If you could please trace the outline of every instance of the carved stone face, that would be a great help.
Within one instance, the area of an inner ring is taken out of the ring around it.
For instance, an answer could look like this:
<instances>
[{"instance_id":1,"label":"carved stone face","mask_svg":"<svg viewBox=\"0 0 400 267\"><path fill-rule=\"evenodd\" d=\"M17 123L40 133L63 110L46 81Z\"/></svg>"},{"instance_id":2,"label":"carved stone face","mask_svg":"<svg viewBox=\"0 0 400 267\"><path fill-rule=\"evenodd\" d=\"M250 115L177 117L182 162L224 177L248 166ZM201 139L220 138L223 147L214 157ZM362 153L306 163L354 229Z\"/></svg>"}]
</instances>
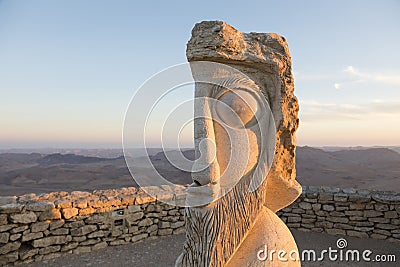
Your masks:
<instances>
[{"instance_id":1,"label":"carved stone face","mask_svg":"<svg viewBox=\"0 0 400 267\"><path fill-rule=\"evenodd\" d=\"M247 190L255 191L264 180L271 165L274 153L276 132L272 115L266 99L257 85L246 77L230 77L221 80L217 85L196 85L195 120L195 141L196 153L199 158L196 163L195 170L192 174L193 183L189 190L188 202L190 206L212 206L214 202L231 190L242 180L246 179L250 186Z\"/></svg>"},{"instance_id":2,"label":"carved stone face","mask_svg":"<svg viewBox=\"0 0 400 267\"><path fill-rule=\"evenodd\" d=\"M229 259L245 236L253 221L264 207L266 190L265 180L273 159L275 149L276 131L273 117L266 98L258 85L243 74L237 75L221 71L217 65L216 70L204 71L199 72L216 76L212 83L196 83L195 96L195 117L194 126L195 146L197 158L192 174L193 184L188 188L187 203L189 207L185 209L186 227L187 238L184 246L184 252L178 260L184 266L223 266Z\"/></svg>"},{"instance_id":3,"label":"carved stone face","mask_svg":"<svg viewBox=\"0 0 400 267\"><path fill-rule=\"evenodd\" d=\"M221 21L210 21L196 24L187 47L186 55L190 63L193 77L196 82L195 95L195 113L194 129L196 160L192 170L193 185L189 187L185 212L186 228L186 240L182 254L177 261L177 266L229 266L229 261L249 234L260 215L267 210L274 212L292 203L301 192L301 188L295 180L295 151L296 143L294 135L298 125L298 103L293 93L294 81L291 71L291 58L285 39L277 34L243 33ZM274 113L272 117L270 106Z\"/></svg>"}]
</instances>

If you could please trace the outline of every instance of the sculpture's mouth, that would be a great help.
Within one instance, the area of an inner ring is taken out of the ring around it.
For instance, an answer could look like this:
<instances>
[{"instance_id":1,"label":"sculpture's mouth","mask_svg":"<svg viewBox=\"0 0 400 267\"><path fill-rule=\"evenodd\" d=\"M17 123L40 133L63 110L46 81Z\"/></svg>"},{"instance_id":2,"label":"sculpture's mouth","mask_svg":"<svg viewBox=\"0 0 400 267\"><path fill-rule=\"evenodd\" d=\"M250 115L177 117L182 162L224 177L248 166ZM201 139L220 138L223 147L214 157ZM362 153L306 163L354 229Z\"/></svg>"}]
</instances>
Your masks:
<instances>
[{"instance_id":1,"label":"sculpture's mouth","mask_svg":"<svg viewBox=\"0 0 400 267\"><path fill-rule=\"evenodd\" d=\"M195 180L194 180L192 184L189 186L193 187L197 187L202 185L201 184L199 181Z\"/></svg>"},{"instance_id":2,"label":"sculpture's mouth","mask_svg":"<svg viewBox=\"0 0 400 267\"><path fill-rule=\"evenodd\" d=\"M196 207L202 206L206 206L212 203L218 199L221 195L221 189L219 181L214 181L210 183L202 185L199 181L195 180L194 180L192 184L186 188L188 193L186 201L187 206Z\"/></svg>"}]
</instances>

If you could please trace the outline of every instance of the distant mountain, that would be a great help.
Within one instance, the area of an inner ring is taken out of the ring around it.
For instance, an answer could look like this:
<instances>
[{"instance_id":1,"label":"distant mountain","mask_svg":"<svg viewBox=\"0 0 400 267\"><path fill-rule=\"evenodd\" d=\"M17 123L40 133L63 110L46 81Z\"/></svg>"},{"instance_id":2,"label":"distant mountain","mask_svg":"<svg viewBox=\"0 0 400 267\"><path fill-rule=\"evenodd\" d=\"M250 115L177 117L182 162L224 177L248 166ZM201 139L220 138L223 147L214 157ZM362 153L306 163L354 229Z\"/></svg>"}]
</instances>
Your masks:
<instances>
[{"instance_id":1,"label":"distant mountain","mask_svg":"<svg viewBox=\"0 0 400 267\"><path fill-rule=\"evenodd\" d=\"M0 173L6 171L23 168L36 164L44 155L37 153L26 154L12 153L3 153L5 154L0 154Z\"/></svg>"},{"instance_id":2,"label":"distant mountain","mask_svg":"<svg viewBox=\"0 0 400 267\"><path fill-rule=\"evenodd\" d=\"M364 188L386 190L400 190L400 155L392 150L387 148L373 148L354 150L343 150L330 152L319 149L308 147L297 147L297 154L296 162L297 172L297 179L301 184L308 185L323 185L341 187L349 187Z\"/></svg>"},{"instance_id":3,"label":"distant mountain","mask_svg":"<svg viewBox=\"0 0 400 267\"><path fill-rule=\"evenodd\" d=\"M123 157L111 158L88 157L72 154L55 154L45 155L37 153L28 154L18 153L7 153L5 154L0 154L0 195L18 195L26 193L39 193L55 191L64 191L87 190L117 188L131 186L137 186L131 177Z\"/></svg>"},{"instance_id":4,"label":"distant mountain","mask_svg":"<svg viewBox=\"0 0 400 267\"><path fill-rule=\"evenodd\" d=\"M17 195L31 192L38 193L58 191L88 190L117 188L137 185L131 176L124 159L120 154L112 159L107 151L107 157L86 156L73 154L50 154L32 153L28 154L20 153L10 153L0 154L0 195ZM391 148L365 148L361 149L327 150L309 147L297 147L296 165L297 169L297 180L303 185L322 185L340 187L349 187L400 191L400 155ZM180 163L182 155L189 160L194 160L194 149L184 149L182 153L176 150L168 150L166 153L153 149L150 159L157 171L169 181L178 184L188 184L192 183L190 171L183 171L174 166L169 160ZM150 170L142 153L137 153L138 157L133 158L132 164L136 174L152 178L153 174Z\"/></svg>"},{"instance_id":5,"label":"distant mountain","mask_svg":"<svg viewBox=\"0 0 400 267\"><path fill-rule=\"evenodd\" d=\"M321 147L315 147L313 148L321 149L328 152L342 151L355 150L365 150L373 148L386 148L394 151L400 154L400 146L373 146L369 147L361 146L345 147L335 146L325 146Z\"/></svg>"},{"instance_id":6,"label":"distant mountain","mask_svg":"<svg viewBox=\"0 0 400 267\"><path fill-rule=\"evenodd\" d=\"M183 171L172 164L173 163L179 163L182 155L188 160L193 161L195 157L194 150L185 150L181 152L177 150L172 150L164 152L160 152L150 157L151 162L156 169L160 175L170 182L178 184L191 184L192 182L191 173L187 171Z\"/></svg>"},{"instance_id":7,"label":"distant mountain","mask_svg":"<svg viewBox=\"0 0 400 267\"><path fill-rule=\"evenodd\" d=\"M34 148L32 149L0 149L0 154L32 154L30 153L46 155L55 154L72 154L90 157L111 158L115 158L123 156L123 149L111 149L107 148L89 149L77 148L73 149L69 148ZM134 149L129 149L133 157L140 157L145 156L146 152L141 149L132 148ZM147 155L154 155L160 151L162 151L162 148L147 148Z\"/></svg>"},{"instance_id":8,"label":"distant mountain","mask_svg":"<svg viewBox=\"0 0 400 267\"><path fill-rule=\"evenodd\" d=\"M392 150L387 148L370 148L341 150L332 152L306 146L304 147L297 147L296 161L297 175L297 180L303 185L322 185L340 187L345 187L366 188L384 190L400 190L400 155ZM152 163L160 168L159 172L170 181L184 183L191 183L191 176L189 172L185 172L178 169L168 161L165 153L160 152L151 157ZM180 158L180 151L167 151L168 158L175 162ZM194 160L194 150L186 150L181 153L188 159Z\"/></svg>"},{"instance_id":9,"label":"distant mountain","mask_svg":"<svg viewBox=\"0 0 400 267\"><path fill-rule=\"evenodd\" d=\"M72 154L63 154L57 153L55 154L47 155L41 158L37 161L40 164L52 165L57 164L83 164L101 162L106 161L110 161L114 160L123 159L123 156L122 156L115 158L108 158L90 157Z\"/></svg>"},{"instance_id":10,"label":"distant mountain","mask_svg":"<svg viewBox=\"0 0 400 267\"><path fill-rule=\"evenodd\" d=\"M390 149L400 154L400 147L387 147Z\"/></svg>"},{"instance_id":11,"label":"distant mountain","mask_svg":"<svg viewBox=\"0 0 400 267\"><path fill-rule=\"evenodd\" d=\"M182 150L182 152L177 150L171 150L164 152L159 152L156 154L152 156L150 156L150 159L153 161L167 161L167 155L169 160L175 160L181 158L181 154L182 155L187 159L193 161L195 158L195 154L193 149L188 149L186 150Z\"/></svg>"},{"instance_id":12,"label":"distant mountain","mask_svg":"<svg viewBox=\"0 0 400 267\"><path fill-rule=\"evenodd\" d=\"M363 150L359 151L351 150L347 150L332 152L332 155L343 160L349 160L347 161L357 162L361 164L368 164L370 167L381 168L383 164L384 166L393 164L400 163L400 154L390 149L386 148L370 148Z\"/></svg>"}]
</instances>

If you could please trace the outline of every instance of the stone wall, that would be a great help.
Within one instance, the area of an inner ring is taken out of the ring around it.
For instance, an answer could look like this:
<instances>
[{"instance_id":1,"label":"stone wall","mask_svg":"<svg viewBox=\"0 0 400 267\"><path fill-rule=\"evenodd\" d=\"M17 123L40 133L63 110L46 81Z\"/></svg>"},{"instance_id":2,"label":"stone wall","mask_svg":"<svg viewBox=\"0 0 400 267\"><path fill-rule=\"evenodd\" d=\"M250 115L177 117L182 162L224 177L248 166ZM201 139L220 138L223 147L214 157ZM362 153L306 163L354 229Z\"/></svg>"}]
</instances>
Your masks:
<instances>
[{"instance_id":1,"label":"stone wall","mask_svg":"<svg viewBox=\"0 0 400 267\"><path fill-rule=\"evenodd\" d=\"M81 253L142 240L146 238L152 238L185 232L184 223L183 208L161 203L161 199L169 199L176 203L184 201L185 194L183 189L172 194L157 194L157 188L152 189L158 197L150 197L141 190L133 188L124 188L119 190L100 190L92 192L61 192L38 195L30 194L17 197L0 197L0 265L46 260L70 253ZM400 194L388 192L320 187L303 187L303 194L290 206L277 213L291 229L306 231L325 232L329 234L353 236L365 238L385 239L400 242Z\"/></svg>"},{"instance_id":2,"label":"stone wall","mask_svg":"<svg viewBox=\"0 0 400 267\"><path fill-rule=\"evenodd\" d=\"M303 193L292 205L283 209L277 213L289 228L304 231L325 232L329 234L351 236L364 238L385 239L391 241L400 242L400 194L392 192L373 191L367 190L358 190L350 188L345 189L308 186L310 187L303 187Z\"/></svg>"},{"instance_id":3,"label":"stone wall","mask_svg":"<svg viewBox=\"0 0 400 267\"><path fill-rule=\"evenodd\" d=\"M99 190L92 193L84 192L74 192L70 193L62 192L38 195L31 194L18 197L0 197L0 266L9 263L25 263L55 258L67 253L82 253L104 248L108 246L120 245L158 236L163 236L184 232L184 222L183 209L175 206L162 203L156 199L166 198L175 201L181 201L186 196L180 192L168 195L157 195L157 198L150 197L141 190L133 188L124 188L120 190Z\"/></svg>"}]
</instances>

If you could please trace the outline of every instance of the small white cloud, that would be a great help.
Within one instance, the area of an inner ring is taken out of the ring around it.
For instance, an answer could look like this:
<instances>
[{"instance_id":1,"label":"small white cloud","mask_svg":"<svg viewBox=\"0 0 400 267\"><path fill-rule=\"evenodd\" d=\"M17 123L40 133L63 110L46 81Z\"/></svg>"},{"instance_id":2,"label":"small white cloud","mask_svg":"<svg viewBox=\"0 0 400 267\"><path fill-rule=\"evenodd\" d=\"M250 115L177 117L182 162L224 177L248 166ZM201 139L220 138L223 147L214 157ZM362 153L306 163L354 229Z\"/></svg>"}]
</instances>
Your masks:
<instances>
[{"instance_id":1,"label":"small white cloud","mask_svg":"<svg viewBox=\"0 0 400 267\"><path fill-rule=\"evenodd\" d=\"M303 121L330 120L368 120L374 117L381 116L388 117L386 116L400 117L400 100L394 100L374 99L374 100L356 105L352 104L346 104L326 103L314 101L301 101L301 116Z\"/></svg>"},{"instance_id":2,"label":"small white cloud","mask_svg":"<svg viewBox=\"0 0 400 267\"><path fill-rule=\"evenodd\" d=\"M349 73L353 75L360 76L360 73L352 66L348 66L344 69L344 73L345 72Z\"/></svg>"},{"instance_id":3,"label":"small white cloud","mask_svg":"<svg viewBox=\"0 0 400 267\"><path fill-rule=\"evenodd\" d=\"M400 83L400 74L398 73L389 73L383 74L372 72L366 72L360 71L352 66L347 66L343 71L351 75L359 77L362 80L357 80L362 82L369 81L380 82L382 83L399 85ZM357 81L352 81L355 82Z\"/></svg>"},{"instance_id":4,"label":"small white cloud","mask_svg":"<svg viewBox=\"0 0 400 267\"><path fill-rule=\"evenodd\" d=\"M337 83L334 84L335 89L340 89L341 88L341 84Z\"/></svg>"}]
</instances>

